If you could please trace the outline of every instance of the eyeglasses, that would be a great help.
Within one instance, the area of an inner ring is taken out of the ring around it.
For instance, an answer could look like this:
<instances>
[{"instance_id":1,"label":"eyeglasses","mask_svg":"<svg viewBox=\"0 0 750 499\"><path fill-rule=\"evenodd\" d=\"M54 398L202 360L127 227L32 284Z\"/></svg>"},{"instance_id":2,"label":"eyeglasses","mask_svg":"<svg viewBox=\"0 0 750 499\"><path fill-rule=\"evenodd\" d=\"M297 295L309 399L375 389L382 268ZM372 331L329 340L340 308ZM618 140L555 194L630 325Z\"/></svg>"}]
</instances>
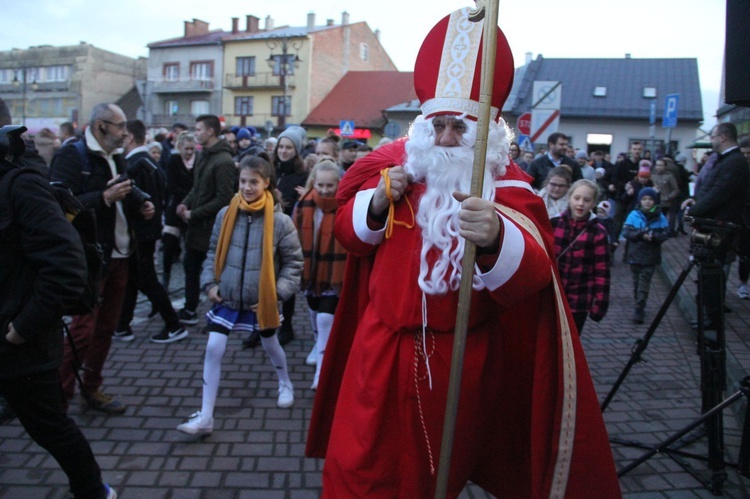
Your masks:
<instances>
[{"instance_id":1,"label":"eyeglasses","mask_svg":"<svg viewBox=\"0 0 750 499\"><path fill-rule=\"evenodd\" d=\"M104 122L106 124L111 125L116 127L117 129L122 130L126 127L126 122L115 123L107 120L101 119L100 121Z\"/></svg>"},{"instance_id":2,"label":"eyeglasses","mask_svg":"<svg viewBox=\"0 0 750 499\"><path fill-rule=\"evenodd\" d=\"M566 188L569 186L566 184L562 184L550 182L548 184L549 187L554 188L563 189L561 188Z\"/></svg>"}]
</instances>

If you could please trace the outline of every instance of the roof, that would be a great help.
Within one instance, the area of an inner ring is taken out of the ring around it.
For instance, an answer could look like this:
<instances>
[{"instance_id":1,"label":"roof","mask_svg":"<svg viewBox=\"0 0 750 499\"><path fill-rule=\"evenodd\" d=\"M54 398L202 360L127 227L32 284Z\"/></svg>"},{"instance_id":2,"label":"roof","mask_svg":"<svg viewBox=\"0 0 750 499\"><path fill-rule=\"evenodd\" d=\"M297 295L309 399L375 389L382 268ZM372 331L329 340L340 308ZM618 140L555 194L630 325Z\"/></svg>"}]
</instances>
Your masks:
<instances>
[{"instance_id":1,"label":"roof","mask_svg":"<svg viewBox=\"0 0 750 499\"><path fill-rule=\"evenodd\" d=\"M320 104L303 120L303 125L312 126L338 126L341 120L354 120L356 128L380 128L386 124L381 111L393 106L417 98L414 88L413 72L383 71L349 71L344 76L328 94Z\"/></svg>"},{"instance_id":2,"label":"roof","mask_svg":"<svg viewBox=\"0 0 750 499\"><path fill-rule=\"evenodd\" d=\"M664 59L637 59L628 57L621 59L544 59L540 54L535 60L516 70L516 77L511 94L504 108L517 116L532 109L533 81L561 81L562 87L561 116L566 117L649 119L649 103L652 99L643 96L645 87L656 88L656 107L658 117L663 113L666 95L679 94L678 116L680 120L703 121L703 115L697 62L696 58ZM606 87L606 97L593 96L595 87Z\"/></svg>"},{"instance_id":3,"label":"roof","mask_svg":"<svg viewBox=\"0 0 750 499\"><path fill-rule=\"evenodd\" d=\"M232 33L222 30L214 30L205 34L188 37L179 37L161 41L154 42L147 45L148 48L163 48L183 46L210 45L220 45L224 37Z\"/></svg>"},{"instance_id":4,"label":"roof","mask_svg":"<svg viewBox=\"0 0 750 499\"><path fill-rule=\"evenodd\" d=\"M235 33L223 30L213 30L206 34L189 37L179 37L147 44L149 48L162 48L182 46L201 45L217 45L223 42L278 38L285 37L289 38L304 37L311 33L333 29L342 27L339 25L322 25L316 26L311 29L305 26L301 27L282 26L269 31L263 30L251 33L244 31L239 31Z\"/></svg>"}]
</instances>

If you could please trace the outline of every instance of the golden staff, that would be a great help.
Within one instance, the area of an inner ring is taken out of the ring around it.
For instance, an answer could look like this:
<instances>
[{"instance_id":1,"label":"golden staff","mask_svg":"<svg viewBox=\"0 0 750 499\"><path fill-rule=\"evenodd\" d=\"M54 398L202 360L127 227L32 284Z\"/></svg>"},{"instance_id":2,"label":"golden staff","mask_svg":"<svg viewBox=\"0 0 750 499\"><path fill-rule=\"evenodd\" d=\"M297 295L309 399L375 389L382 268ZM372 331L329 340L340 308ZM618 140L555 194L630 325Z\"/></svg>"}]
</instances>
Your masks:
<instances>
[{"instance_id":1,"label":"golden staff","mask_svg":"<svg viewBox=\"0 0 750 499\"><path fill-rule=\"evenodd\" d=\"M476 253L476 244L466 239L463 259L456 324L443 430L435 498L442 499L446 497L459 399L471 299L472 285ZM470 12L469 19L474 22L484 21L482 60L482 71L480 85L480 110L477 119L477 132L471 184L471 196L478 197L482 195L492 98L496 49L499 0L477 0L475 9Z\"/></svg>"}]
</instances>

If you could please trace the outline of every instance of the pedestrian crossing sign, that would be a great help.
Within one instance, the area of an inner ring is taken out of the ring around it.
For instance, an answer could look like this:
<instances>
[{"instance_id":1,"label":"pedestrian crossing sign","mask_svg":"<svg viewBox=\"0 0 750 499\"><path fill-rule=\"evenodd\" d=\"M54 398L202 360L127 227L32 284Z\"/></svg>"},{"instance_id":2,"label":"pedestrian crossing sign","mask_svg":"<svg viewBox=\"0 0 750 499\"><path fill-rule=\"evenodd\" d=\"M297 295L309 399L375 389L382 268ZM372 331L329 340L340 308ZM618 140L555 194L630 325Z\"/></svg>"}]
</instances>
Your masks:
<instances>
[{"instance_id":1,"label":"pedestrian crossing sign","mask_svg":"<svg viewBox=\"0 0 750 499\"><path fill-rule=\"evenodd\" d=\"M341 136L345 137L349 137L354 136L355 132L355 125L354 121L348 120L340 120L340 132Z\"/></svg>"}]
</instances>

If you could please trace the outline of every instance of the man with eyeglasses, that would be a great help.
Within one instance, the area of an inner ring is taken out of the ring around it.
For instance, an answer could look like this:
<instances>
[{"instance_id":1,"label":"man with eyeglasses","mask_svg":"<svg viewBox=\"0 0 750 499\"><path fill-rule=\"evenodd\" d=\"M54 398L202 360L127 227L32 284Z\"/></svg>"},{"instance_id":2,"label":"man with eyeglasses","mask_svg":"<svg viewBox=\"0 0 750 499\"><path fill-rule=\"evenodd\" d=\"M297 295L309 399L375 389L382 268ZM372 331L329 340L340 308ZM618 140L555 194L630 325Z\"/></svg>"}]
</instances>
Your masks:
<instances>
[{"instance_id":1,"label":"man with eyeglasses","mask_svg":"<svg viewBox=\"0 0 750 499\"><path fill-rule=\"evenodd\" d=\"M704 166L696 185L694 196L683 203L682 208L686 210L686 214L694 217L712 219L724 222L732 222L741 225L744 208L748 201L748 189L750 185L750 171L748 163L737 143L738 136L736 127L730 123L720 123L713 128L710 137L712 147L717 155L715 163L711 166ZM706 317L703 329L712 329L716 327L720 318L719 309L721 300L713 294L706 292ZM727 255L724 266L725 286L732 257Z\"/></svg>"},{"instance_id":2,"label":"man with eyeglasses","mask_svg":"<svg viewBox=\"0 0 750 499\"><path fill-rule=\"evenodd\" d=\"M131 224L135 217L152 218L155 212L153 205L149 200L137 206L128 194L132 191L131 179L115 182L127 168L122 147L128 135L125 113L115 104L102 103L94 107L83 140L64 146L55 157L50 168L50 180L63 182L86 207L96 211L98 239L103 250L105 267L100 287L101 304L88 315L74 316L69 329L79 359L86 369L83 373L82 403L92 409L109 414L122 414L126 407L122 402L102 391L102 371L111 346L112 339L122 307L128 275L128 258L136 250L131 235ZM63 391L67 400L73 398L75 387L75 370L80 367L75 364L70 342L66 341L63 361L60 370Z\"/></svg>"}]
</instances>

